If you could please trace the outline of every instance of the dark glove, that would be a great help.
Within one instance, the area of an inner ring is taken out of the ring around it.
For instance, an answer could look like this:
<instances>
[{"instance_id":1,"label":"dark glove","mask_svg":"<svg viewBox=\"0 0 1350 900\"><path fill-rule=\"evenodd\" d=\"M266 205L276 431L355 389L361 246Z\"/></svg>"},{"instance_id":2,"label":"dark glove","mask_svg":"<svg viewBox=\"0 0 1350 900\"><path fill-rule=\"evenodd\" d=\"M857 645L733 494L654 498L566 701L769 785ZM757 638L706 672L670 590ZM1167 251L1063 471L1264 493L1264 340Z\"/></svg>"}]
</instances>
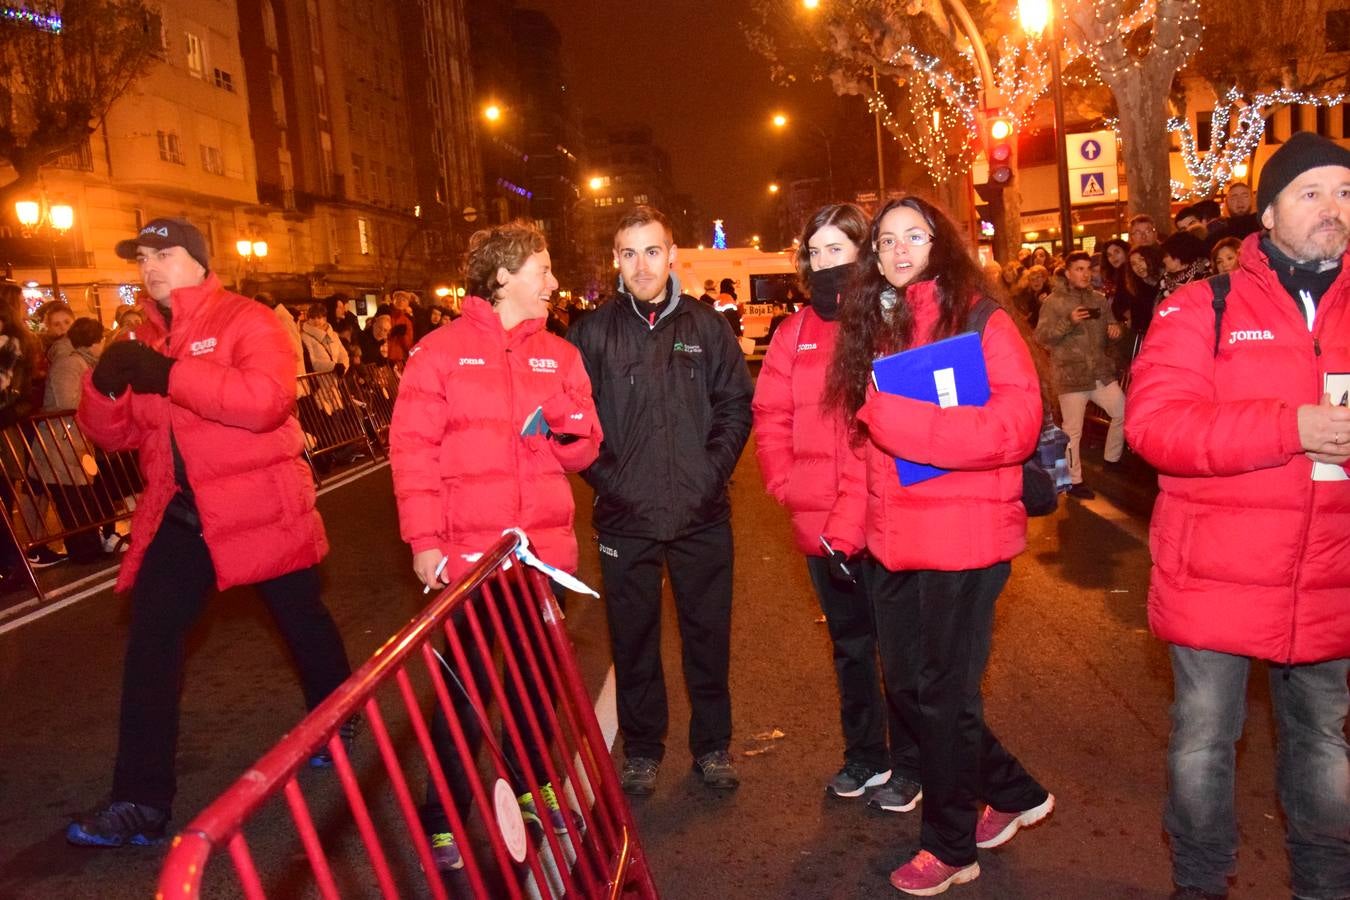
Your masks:
<instances>
[{"instance_id":1,"label":"dark glove","mask_svg":"<svg viewBox=\"0 0 1350 900\"><path fill-rule=\"evenodd\" d=\"M392 338L403 338L407 333L408 329L406 323L400 323L400 324L393 326L389 334Z\"/></svg>"},{"instance_id":2,"label":"dark glove","mask_svg":"<svg viewBox=\"0 0 1350 900\"><path fill-rule=\"evenodd\" d=\"M100 392L113 397L120 396L129 386L135 352L132 348L134 341L118 341L113 343L104 350L91 375L92 384Z\"/></svg>"},{"instance_id":3,"label":"dark glove","mask_svg":"<svg viewBox=\"0 0 1350 900\"><path fill-rule=\"evenodd\" d=\"M168 395L169 372L175 361L138 341L121 341L113 344L105 350L92 377L96 388L112 395L120 394L128 385L134 393ZM108 367L103 379L98 373Z\"/></svg>"},{"instance_id":4,"label":"dark glove","mask_svg":"<svg viewBox=\"0 0 1350 900\"><path fill-rule=\"evenodd\" d=\"M335 363L333 371L337 378L341 378L344 376L346 369L346 365L339 363Z\"/></svg>"},{"instance_id":5,"label":"dark glove","mask_svg":"<svg viewBox=\"0 0 1350 900\"><path fill-rule=\"evenodd\" d=\"M856 560L850 561L843 552L835 550L827 557L830 577L837 582L851 584L857 584L858 564Z\"/></svg>"}]
</instances>

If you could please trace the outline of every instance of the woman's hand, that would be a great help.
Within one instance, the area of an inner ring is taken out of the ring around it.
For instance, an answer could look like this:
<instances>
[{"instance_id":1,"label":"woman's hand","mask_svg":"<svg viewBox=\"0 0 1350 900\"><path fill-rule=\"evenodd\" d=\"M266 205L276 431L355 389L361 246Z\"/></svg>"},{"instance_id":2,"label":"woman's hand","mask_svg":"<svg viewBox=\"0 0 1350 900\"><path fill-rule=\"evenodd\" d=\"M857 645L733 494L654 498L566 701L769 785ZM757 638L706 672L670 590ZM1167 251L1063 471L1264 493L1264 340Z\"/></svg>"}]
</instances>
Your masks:
<instances>
[{"instance_id":1,"label":"woman's hand","mask_svg":"<svg viewBox=\"0 0 1350 900\"><path fill-rule=\"evenodd\" d=\"M430 589L439 589L447 584L441 576L445 569L441 565L444 555L438 548L432 548L415 554L413 561L414 572L420 582Z\"/></svg>"}]
</instances>

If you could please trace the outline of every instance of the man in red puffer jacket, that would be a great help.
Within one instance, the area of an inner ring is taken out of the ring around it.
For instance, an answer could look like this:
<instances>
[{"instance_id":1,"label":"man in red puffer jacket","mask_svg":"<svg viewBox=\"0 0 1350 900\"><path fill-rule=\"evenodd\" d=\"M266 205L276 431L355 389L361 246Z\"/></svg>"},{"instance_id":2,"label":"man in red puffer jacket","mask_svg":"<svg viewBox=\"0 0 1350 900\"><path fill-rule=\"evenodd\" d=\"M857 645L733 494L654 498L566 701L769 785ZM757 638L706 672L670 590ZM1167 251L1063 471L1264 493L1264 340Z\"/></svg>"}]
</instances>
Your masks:
<instances>
[{"instance_id":1,"label":"man in red puffer jacket","mask_svg":"<svg viewBox=\"0 0 1350 900\"><path fill-rule=\"evenodd\" d=\"M1350 150L1311 133L1297 133L1268 159L1259 177L1258 204L1265 232L1246 237L1225 299L1219 278L1188 286L1162 301L1134 366L1125 427L1130 444L1159 471L1160 490L1151 525L1152 572L1147 609L1153 633L1169 643L1175 689L1168 757L1169 795L1166 811L1178 897L1224 897L1236 865L1235 746L1242 733L1251 658L1270 660L1270 691L1279 733L1277 782L1286 817L1295 898L1350 897L1350 771L1345 734L1350 666L1350 411L1350 277L1345 265L1350 237Z\"/></svg>"},{"instance_id":2,"label":"man in red puffer jacket","mask_svg":"<svg viewBox=\"0 0 1350 900\"><path fill-rule=\"evenodd\" d=\"M146 305L147 322L105 350L96 368L85 378L77 418L83 433L107 450L137 449L145 487L131 523L132 544L119 573L117 591L131 591L132 617L124 670L118 753L110 802L70 824L66 839L82 846L151 845L163 841L176 787L174 769L186 638L212 590L256 584L294 659L309 709L316 706L351 673L341 637L321 598L318 565L328 547L310 473L302 457L303 437L295 415L296 389L292 349L283 329L266 306L224 290L209 266L206 240L187 220L163 218L150 221L138 235L117 244L118 256L136 260L147 292L157 302ZM310 764L331 765L331 759L319 754Z\"/></svg>"}]
</instances>

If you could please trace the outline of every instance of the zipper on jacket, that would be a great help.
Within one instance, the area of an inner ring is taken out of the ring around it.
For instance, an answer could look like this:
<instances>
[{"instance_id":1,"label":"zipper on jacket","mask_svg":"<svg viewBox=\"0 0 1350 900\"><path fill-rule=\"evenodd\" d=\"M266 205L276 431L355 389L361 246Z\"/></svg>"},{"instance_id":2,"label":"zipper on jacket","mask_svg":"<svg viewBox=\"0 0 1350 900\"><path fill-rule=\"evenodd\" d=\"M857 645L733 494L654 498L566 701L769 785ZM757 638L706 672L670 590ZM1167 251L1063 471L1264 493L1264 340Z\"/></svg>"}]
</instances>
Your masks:
<instances>
[{"instance_id":1,"label":"zipper on jacket","mask_svg":"<svg viewBox=\"0 0 1350 900\"><path fill-rule=\"evenodd\" d=\"M1297 610L1299 599L1299 585L1304 558L1302 551L1306 544L1315 505L1316 482L1309 488L1309 498L1306 506L1301 536L1297 545L1300 549L1295 571L1290 617L1289 648L1282 675L1283 680L1288 681L1291 675L1293 650L1297 634ZM1316 320L1312 332L1312 338L1315 357L1320 359L1321 353L1319 335L1321 322ZM1317 397L1322 396L1325 379L1318 363L1316 367L1318 379L1324 383L1317 386Z\"/></svg>"}]
</instances>

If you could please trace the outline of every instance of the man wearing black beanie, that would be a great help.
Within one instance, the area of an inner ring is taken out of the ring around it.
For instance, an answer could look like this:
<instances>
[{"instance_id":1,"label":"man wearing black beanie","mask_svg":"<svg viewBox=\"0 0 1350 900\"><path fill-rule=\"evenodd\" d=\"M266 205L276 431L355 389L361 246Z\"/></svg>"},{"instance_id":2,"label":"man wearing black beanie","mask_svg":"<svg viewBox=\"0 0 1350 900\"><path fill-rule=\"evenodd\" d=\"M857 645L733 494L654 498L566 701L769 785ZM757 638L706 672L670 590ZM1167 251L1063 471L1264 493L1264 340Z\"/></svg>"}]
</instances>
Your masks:
<instances>
[{"instance_id":1,"label":"man wearing black beanie","mask_svg":"<svg viewBox=\"0 0 1350 900\"><path fill-rule=\"evenodd\" d=\"M1148 604L1150 627L1169 646L1175 688L1168 756L1169 792L1164 821L1171 843L1174 898L1224 898L1237 865L1238 829L1234 808L1236 744L1242 733L1251 659L1268 661L1271 700L1278 729L1277 786L1286 821L1294 898L1350 898L1350 758L1344 730L1350 698L1350 474L1350 275L1344 266L1350 237L1350 151L1318 135L1298 133L1271 156L1259 177L1258 210L1265 231L1245 238L1236 271L1185 287L1162 302L1134 368L1124 428L1130 445L1159 470L1160 493L1151 525L1152 571Z\"/></svg>"}]
</instances>

